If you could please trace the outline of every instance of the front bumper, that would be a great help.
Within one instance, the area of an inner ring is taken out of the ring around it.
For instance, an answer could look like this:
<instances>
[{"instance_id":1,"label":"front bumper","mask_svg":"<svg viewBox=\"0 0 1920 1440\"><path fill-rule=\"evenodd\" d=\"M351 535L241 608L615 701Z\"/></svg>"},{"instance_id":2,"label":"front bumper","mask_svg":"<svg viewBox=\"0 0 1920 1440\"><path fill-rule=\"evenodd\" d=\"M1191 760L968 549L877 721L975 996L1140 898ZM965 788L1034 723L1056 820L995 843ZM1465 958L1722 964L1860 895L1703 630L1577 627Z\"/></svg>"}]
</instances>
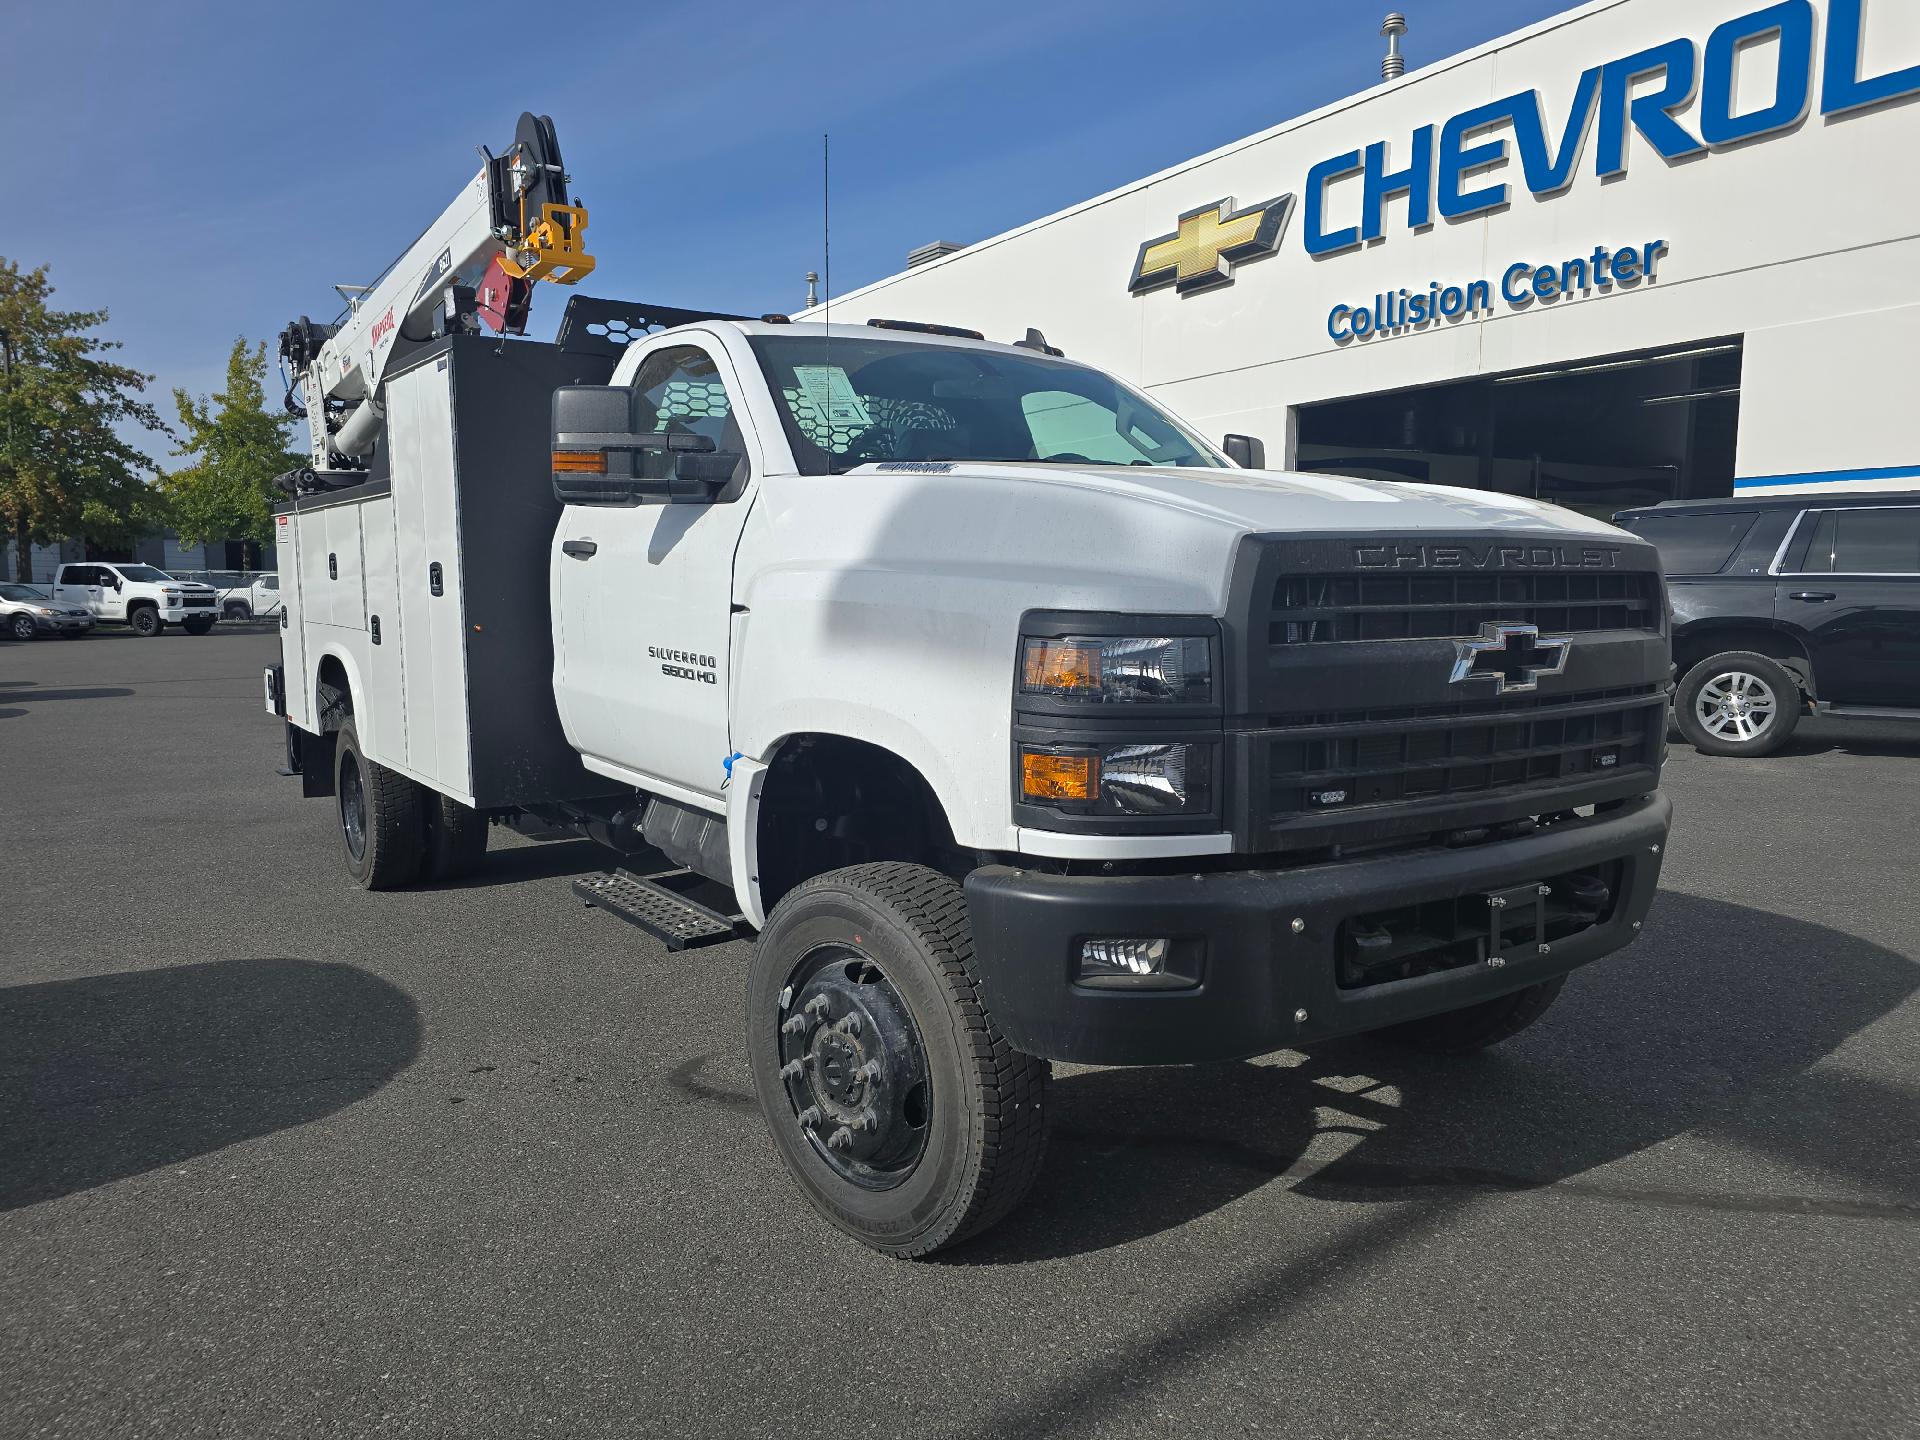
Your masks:
<instances>
[{"instance_id":1,"label":"front bumper","mask_svg":"<svg viewBox=\"0 0 1920 1440\"><path fill-rule=\"evenodd\" d=\"M977 870L965 881L974 931L976 975L991 1014L1015 1047L1044 1058L1087 1064L1138 1065L1231 1060L1455 1010L1557 977L1630 943L1652 903L1671 820L1671 803L1657 793L1593 818L1568 821L1525 836L1458 849L1436 847L1290 869L1169 875L1061 876L999 866ZM1338 978L1342 925L1357 917L1429 901L1507 891L1617 861L1619 882L1599 920L1547 947L1503 954L1500 965L1479 964L1345 989ZM1200 984L1181 990L1120 991L1075 985L1075 965L1084 939L1166 936L1199 960Z\"/></svg>"},{"instance_id":2,"label":"front bumper","mask_svg":"<svg viewBox=\"0 0 1920 1440\"><path fill-rule=\"evenodd\" d=\"M33 617L37 629L45 633L57 634L74 633L83 633L92 629L95 622L91 616L56 616L50 617L37 615Z\"/></svg>"}]
</instances>

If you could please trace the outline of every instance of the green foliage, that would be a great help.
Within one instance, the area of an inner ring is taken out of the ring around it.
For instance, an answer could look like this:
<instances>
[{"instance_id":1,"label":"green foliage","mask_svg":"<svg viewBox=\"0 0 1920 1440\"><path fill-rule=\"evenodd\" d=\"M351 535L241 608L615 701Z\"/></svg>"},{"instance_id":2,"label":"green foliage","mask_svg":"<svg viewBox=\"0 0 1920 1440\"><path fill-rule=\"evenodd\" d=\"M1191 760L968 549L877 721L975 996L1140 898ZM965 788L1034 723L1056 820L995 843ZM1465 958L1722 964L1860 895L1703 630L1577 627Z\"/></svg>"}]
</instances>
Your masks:
<instances>
[{"instance_id":1,"label":"green foliage","mask_svg":"<svg viewBox=\"0 0 1920 1440\"><path fill-rule=\"evenodd\" d=\"M122 544L164 524L164 501L146 481L156 468L153 461L122 436L124 430L166 432L167 426L140 396L153 377L104 358L120 344L91 333L108 319L108 312L54 310L46 266L27 272L0 256L0 519L15 543L20 578L30 577L31 547L68 535L82 535L109 544Z\"/></svg>"},{"instance_id":2,"label":"green foliage","mask_svg":"<svg viewBox=\"0 0 1920 1440\"><path fill-rule=\"evenodd\" d=\"M160 484L181 539L188 545L228 539L248 539L264 544L272 540L273 477L297 465L301 458L289 450L293 417L266 409L264 386L267 364L265 343L253 346L237 338L229 355L225 389L202 401L177 388L174 393L184 439L176 454L194 463L165 477Z\"/></svg>"}]
</instances>

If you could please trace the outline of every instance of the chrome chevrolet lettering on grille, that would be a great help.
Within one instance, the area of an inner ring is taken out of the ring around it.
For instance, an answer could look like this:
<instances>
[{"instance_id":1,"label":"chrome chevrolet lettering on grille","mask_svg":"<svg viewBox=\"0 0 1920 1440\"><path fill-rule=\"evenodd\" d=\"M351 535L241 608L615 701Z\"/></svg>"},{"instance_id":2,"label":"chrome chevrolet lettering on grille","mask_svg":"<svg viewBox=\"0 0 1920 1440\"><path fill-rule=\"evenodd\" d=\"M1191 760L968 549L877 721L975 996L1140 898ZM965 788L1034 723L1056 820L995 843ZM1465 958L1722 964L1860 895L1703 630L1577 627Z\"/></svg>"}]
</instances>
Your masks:
<instances>
[{"instance_id":1,"label":"chrome chevrolet lettering on grille","mask_svg":"<svg viewBox=\"0 0 1920 1440\"><path fill-rule=\"evenodd\" d=\"M1456 684L1477 680L1492 680L1495 695L1536 690L1541 677L1563 674L1572 644L1567 638L1541 637L1537 626L1488 622L1481 624L1478 636L1455 641L1456 657L1449 682Z\"/></svg>"}]
</instances>

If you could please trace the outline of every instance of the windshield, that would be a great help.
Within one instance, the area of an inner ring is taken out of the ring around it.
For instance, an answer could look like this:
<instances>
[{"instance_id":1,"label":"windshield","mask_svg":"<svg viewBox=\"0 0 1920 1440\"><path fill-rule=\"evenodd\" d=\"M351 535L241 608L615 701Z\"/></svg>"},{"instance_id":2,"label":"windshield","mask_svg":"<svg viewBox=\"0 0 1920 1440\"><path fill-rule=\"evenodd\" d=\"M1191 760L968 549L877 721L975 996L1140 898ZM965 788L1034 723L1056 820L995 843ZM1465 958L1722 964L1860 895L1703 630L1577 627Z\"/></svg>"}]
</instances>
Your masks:
<instances>
[{"instance_id":1,"label":"windshield","mask_svg":"<svg viewBox=\"0 0 1920 1440\"><path fill-rule=\"evenodd\" d=\"M174 577L154 567L143 565L121 565L115 567L123 578L134 582L149 583L173 581Z\"/></svg>"},{"instance_id":2,"label":"windshield","mask_svg":"<svg viewBox=\"0 0 1920 1440\"><path fill-rule=\"evenodd\" d=\"M776 399L800 472L812 475L836 473L870 462L976 461L1220 468L1224 463L1162 412L1097 370L1048 357L869 338L758 336L751 341Z\"/></svg>"}]
</instances>

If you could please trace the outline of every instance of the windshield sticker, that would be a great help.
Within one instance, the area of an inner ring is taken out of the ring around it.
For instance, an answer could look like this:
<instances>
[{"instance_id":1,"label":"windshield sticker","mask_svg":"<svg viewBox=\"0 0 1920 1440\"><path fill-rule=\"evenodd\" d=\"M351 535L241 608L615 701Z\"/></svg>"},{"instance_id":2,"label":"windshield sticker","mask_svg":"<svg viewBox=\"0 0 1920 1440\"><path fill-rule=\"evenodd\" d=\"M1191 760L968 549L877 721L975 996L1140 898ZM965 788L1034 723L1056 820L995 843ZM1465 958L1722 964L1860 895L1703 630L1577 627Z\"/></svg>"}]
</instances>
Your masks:
<instances>
[{"instance_id":1,"label":"windshield sticker","mask_svg":"<svg viewBox=\"0 0 1920 1440\"><path fill-rule=\"evenodd\" d=\"M883 462L875 466L877 471L884 472L927 474L941 474L950 473L956 468L952 462L925 461Z\"/></svg>"},{"instance_id":2,"label":"windshield sticker","mask_svg":"<svg viewBox=\"0 0 1920 1440\"><path fill-rule=\"evenodd\" d=\"M794 366L795 377L817 414L833 427L869 427L873 422L866 405L851 383L846 371L839 366Z\"/></svg>"}]
</instances>

